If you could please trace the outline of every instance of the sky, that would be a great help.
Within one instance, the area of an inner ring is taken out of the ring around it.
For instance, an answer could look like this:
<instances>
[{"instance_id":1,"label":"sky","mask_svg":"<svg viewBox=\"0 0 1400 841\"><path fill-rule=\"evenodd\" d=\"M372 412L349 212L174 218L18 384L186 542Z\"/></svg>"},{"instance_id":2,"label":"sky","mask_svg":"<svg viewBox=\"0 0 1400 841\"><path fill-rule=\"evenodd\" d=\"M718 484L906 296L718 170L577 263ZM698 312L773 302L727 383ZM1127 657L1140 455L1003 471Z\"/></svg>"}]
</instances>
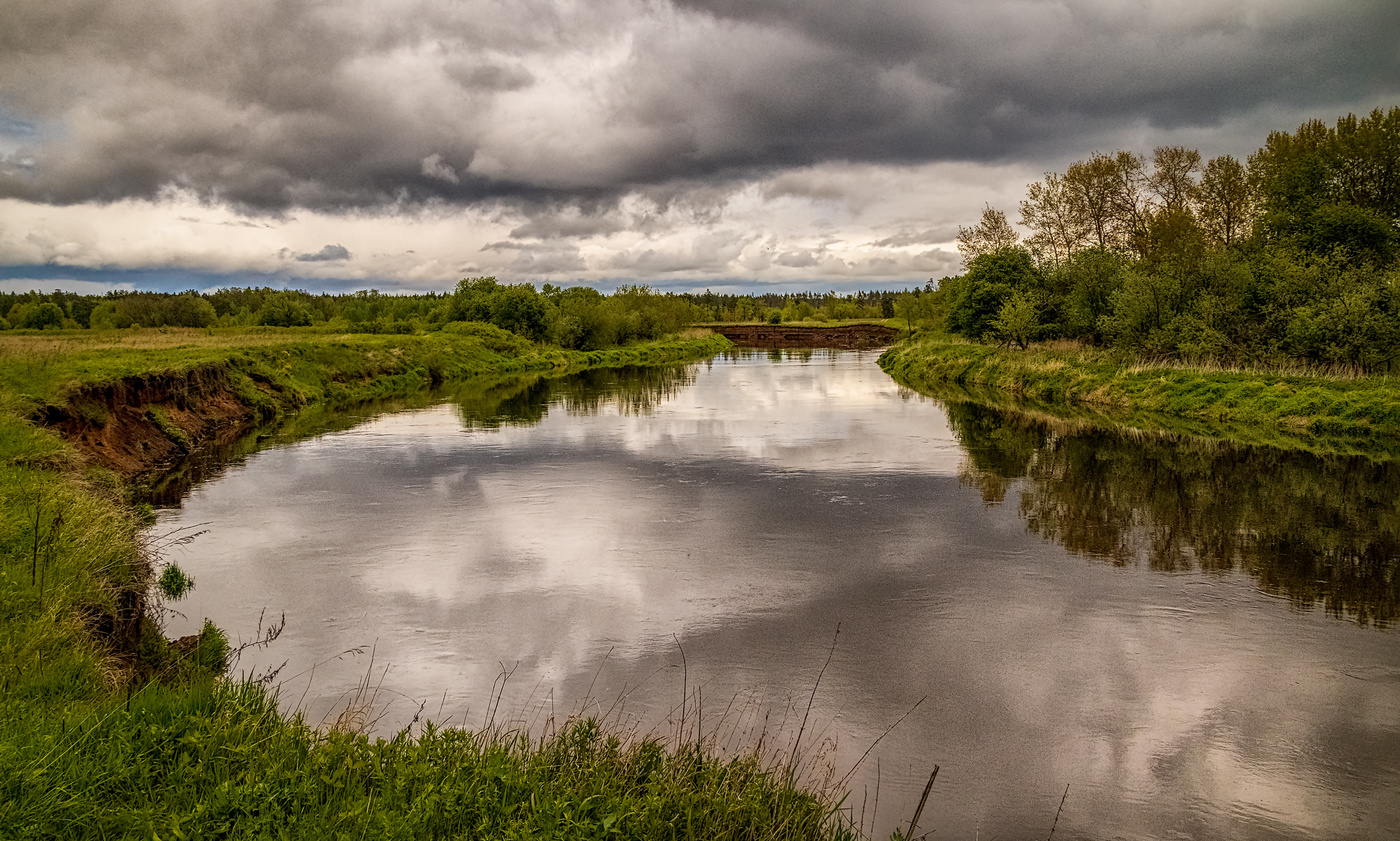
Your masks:
<instances>
[{"instance_id":1,"label":"sky","mask_svg":"<svg viewBox=\"0 0 1400 841\"><path fill-rule=\"evenodd\" d=\"M749 292L905 288L961 271L956 228L975 223L987 203L1016 221L1026 185L1092 154L1179 144L1244 160L1274 130L1400 104L1400 4L1388 0L593 0L8 0L0 8L0 291L284 287L323 291L433 292L480 274L518 282Z\"/></svg>"}]
</instances>

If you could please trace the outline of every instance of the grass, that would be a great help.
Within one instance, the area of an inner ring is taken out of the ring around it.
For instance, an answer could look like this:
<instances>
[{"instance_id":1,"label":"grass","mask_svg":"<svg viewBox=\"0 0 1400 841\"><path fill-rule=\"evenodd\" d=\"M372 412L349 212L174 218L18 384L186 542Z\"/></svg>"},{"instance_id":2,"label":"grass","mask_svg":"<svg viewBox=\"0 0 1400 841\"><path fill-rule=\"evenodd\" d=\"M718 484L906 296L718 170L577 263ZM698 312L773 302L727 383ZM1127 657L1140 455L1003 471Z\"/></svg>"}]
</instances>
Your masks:
<instances>
[{"instance_id":1,"label":"grass","mask_svg":"<svg viewBox=\"0 0 1400 841\"><path fill-rule=\"evenodd\" d=\"M881 367L901 384L930 394L951 388L986 402L1020 405L1070 419L1076 418L1318 452L1357 453L1390 460L1400 451L1400 378L1301 366L1258 370L1137 360L1090 348L1043 346L1024 351L991 347L941 335L927 335L904 341L881 356Z\"/></svg>"},{"instance_id":2,"label":"grass","mask_svg":"<svg viewBox=\"0 0 1400 841\"><path fill-rule=\"evenodd\" d=\"M830 804L788 782L753 753L722 760L696 743L669 748L656 738L624 739L591 719L570 720L556 732L537 737L514 731L423 728L377 739L335 729L319 731L279 712L268 692L255 685L204 683L180 690L152 685L127 701L67 714L57 727L38 728L12 719L4 723L14 736L0 744L0 823L16 838L90 837L193 838L663 838L704 839L855 838Z\"/></svg>"},{"instance_id":3,"label":"grass","mask_svg":"<svg viewBox=\"0 0 1400 841\"><path fill-rule=\"evenodd\" d=\"M0 335L0 390L18 396L33 406L48 404L65 405L76 391L154 374L234 369L272 381L301 395L300 404L328 400L356 400L410 393L430 384L484 375L532 371L562 372L582 368L681 361L711 355L729 346L722 338L707 334L595 351L570 351L538 345L486 324L461 324L448 331L418 335L329 334L312 328L172 328L100 332L69 331L22 336Z\"/></svg>"},{"instance_id":4,"label":"grass","mask_svg":"<svg viewBox=\"0 0 1400 841\"><path fill-rule=\"evenodd\" d=\"M495 328L465 325L454 332L417 336L336 335L296 330L156 330L0 337L0 838L654 838L845 839L858 835L825 790L806 788L757 749L722 754L704 740L673 742L611 730L584 717L538 735L495 727L474 732L423 725L381 739L336 728L321 731L279 711L272 691L256 683L229 683L219 675L228 647L222 632L208 624L197 639L173 644L160 634L160 590L178 596L179 572L160 565L140 540L144 522L119 478L88 463L56 432L36 422L58 409L100 426L108 411L93 395L156 393L180 400L213 390L275 418L302 407L411 396L440 383L494 383L507 374L670 362L709 356L730 344L709 334L595 352L569 352L532 344ZM186 434L169 408L151 405L144 418L173 440Z\"/></svg>"}]
</instances>

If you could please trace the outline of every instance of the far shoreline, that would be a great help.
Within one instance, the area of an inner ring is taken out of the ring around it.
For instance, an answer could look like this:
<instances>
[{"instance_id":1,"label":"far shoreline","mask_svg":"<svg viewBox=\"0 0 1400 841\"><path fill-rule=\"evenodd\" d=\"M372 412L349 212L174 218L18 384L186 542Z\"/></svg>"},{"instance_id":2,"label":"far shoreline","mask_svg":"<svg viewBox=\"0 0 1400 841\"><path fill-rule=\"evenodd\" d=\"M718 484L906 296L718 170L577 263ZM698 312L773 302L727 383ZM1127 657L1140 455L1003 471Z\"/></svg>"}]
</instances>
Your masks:
<instances>
[{"instance_id":1,"label":"far shoreline","mask_svg":"<svg viewBox=\"0 0 1400 841\"><path fill-rule=\"evenodd\" d=\"M1400 457L1400 378L1384 375L1340 376L1273 370L1226 369L1130 358L1101 349L1034 346L1027 350L992 347L945 335L907 337L881 356L878 364L899 384L936 397L951 387L963 392L963 399L977 399L1094 422L1138 427L1234 440L1246 443L1330 453L1363 454L1388 460Z\"/></svg>"}]
</instances>

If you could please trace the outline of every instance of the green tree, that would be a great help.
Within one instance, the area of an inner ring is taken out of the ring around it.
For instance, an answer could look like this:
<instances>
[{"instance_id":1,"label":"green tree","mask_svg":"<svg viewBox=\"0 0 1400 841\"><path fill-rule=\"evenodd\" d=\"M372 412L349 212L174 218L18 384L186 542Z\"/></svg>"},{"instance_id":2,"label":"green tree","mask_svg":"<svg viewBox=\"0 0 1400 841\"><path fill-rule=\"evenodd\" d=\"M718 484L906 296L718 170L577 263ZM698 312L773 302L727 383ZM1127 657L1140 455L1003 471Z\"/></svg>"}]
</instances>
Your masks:
<instances>
[{"instance_id":1,"label":"green tree","mask_svg":"<svg viewBox=\"0 0 1400 841\"><path fill-rule=\"evenodd\" d=\"M257 321L258 325L283 327L308 326L312 323L311 309L291 295L279 294L268 299L257 313Z\"/></svg>"},{"instance_id":2,"label":"green tree","mask_svg":"<svg viewBox=\"0 0 1400 841\"><path fill-rule=\"evenodd\" d=\"M963 276L945 281L949 286L949 307L947 315L947 326L950 331L975 339L980 339L994 331L994 322L1007 300L1018 290L1036 288L1038 281L1038 274L1028 251L1021 247L1009 247L973 258Z\"/></svg>"},{"instance_id":3,"label":"green tree","mask_svg":"<svg viewBox=\"0 0 1400 841\"><path fill-rule=\"evenodd\" d=\"M62 327L65 316L64 311L56 304L50 301L42 301L33 303L17 304L10 311L8 320L13 327L24 329L58 329Z\"/></svg>"},{"instance_id":4,"label":"green tree","mask_svg":"<svg viewBox=\"0 0 1400 841\"><path fill-rule=\"evenodd\" d=\"M206 327L216 322L217 318L213 305L194 291L169 297L164 303L163 323L167 325L187 327Z\"/></svg>"},{"instance_id":5,"label":"green tree","mask_svg":"<svg viewBox=\"0 0 1400 841\"><path fill-rule=\"evenodd\" d=\"M1104 339L1100 326L1100 319L1111 311L1111 298L1122 285L1125 259L1105 249L1093 248L1076 253L1053 273L1054 285L1063 297L1063 302L1059 307L1061 333L1068 337L1088 340L1100 345Z\"/></svg>"},{"instance_id":6,"label":"green tree","mask_svg":"<svg viewBox=\"0 0 1400 841\"><path fill-rule=\"evenodd\" d=\"M1018 233L1013 229L1002 211L993 209L989 204L985 206L978 224L969 228L958 227L958 251L963 254L965 267L973 258L1017 245L1020 238Z\"/></svg>"},{"instance_id":7,"label":"green tree","mask_svg":"<svg viewBox=\"0 0 1400 841\"><path fill-rule=\"evenodd\" d=\"M1110 248L1116 245L1118 215L1120 175L1119 164L1111 156L1096 154L1090 160L1072 163L1062 180L1076 213L1088 229L1091 242L1101 248Z\"/></svg>"},{"instance_id":8,"label":"green tree","mask_svg":"<svg viewBox=\"0 0 1400 841\"><path fill-rule=\"evenodd\" d=\"M1388 242L1393 240L1400 215L1400 106L1383 113L1378 108L1365 118L1343 117L1332 128L1317 120L1303 124L1295 133L1272 132L1263 147L1250 157L1250 170L1263 211L1261 222L1266 237L1324 254L1339 247L1354 259L1393 260Z\"/></svg>"},{"instance_id":9,"label":"green tree","mask_svg":"<svg viewBox=\"0 0 1400 841\"><path fill-rule=\"evenodd\" d=\"M1100 319L1099 330L1115 346L1150 354L1172 354L1176 348L1175 337L1169 329L1178 314L1180 306L1181 285L1179 279L1171 273L1136 268L1125 271L1122 283L1110 300L1110 312Z\"/></svg>"},{"instance_id":10,"label":"green tree","mask_svg":"<svg viewBox=\"0 0 1400 841\"><path fill-rule=\"evenodd\" d=\"M1196 200L1197 185L1193 176L1202 169L1200 152L1181 146L1165 146L1154 149L1153 160L1154 169L1148 180L1148 184L1159 200L1161 207L1182 210L1190 209Z\"/></svg>"},{"instance_id":11,"label":"green tree","mask_svg":"<svg viewBox=\"0 0 1400 841\"><path fill-rule=\"evenodd\" d=\"M1205 165L1197 194L1198 217L1207 242L1216 247L1229 247L1249 236L1255 215L1254 199L1246 167L1232 157L1227 155L1212 159Z\"/></svg>"},{"instance_id":12,"label":"green tree","mask_svg":"<svg viewBox=\"0 0 1400 841\"><path fill-rule=\"evenodd\" d=\"M1044 180L1028 185L1027 198L1020 203L1021 224L1033 231L1026 244L1041 263L1057 267L1089 243L1092 227L1079 202L1076 194L1062 176L1048 172Z\"/></svg>"},{"instance_id":13,"label":"green tree","mask_svg":"<svg viewBox=\"0 0 1400 841\"><path fill-rule=\"evenodd\" d=\"M1018 288L1003 303L991 325L991 333L1004 343L1014 343L1019 349L1025 349L1037 337L1041 330L1040 316L1041 310L1037 293L1030 288Z\"/></svg>"}]
</instances>

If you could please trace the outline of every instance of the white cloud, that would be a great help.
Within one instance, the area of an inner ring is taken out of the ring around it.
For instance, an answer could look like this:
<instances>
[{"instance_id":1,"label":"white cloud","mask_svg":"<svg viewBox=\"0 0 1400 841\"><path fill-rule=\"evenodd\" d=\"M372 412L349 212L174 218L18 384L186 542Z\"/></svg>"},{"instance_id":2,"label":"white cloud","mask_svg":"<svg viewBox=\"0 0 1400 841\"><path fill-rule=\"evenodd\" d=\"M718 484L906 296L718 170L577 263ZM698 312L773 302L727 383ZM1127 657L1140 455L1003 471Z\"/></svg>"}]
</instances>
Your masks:
<instances>
[{"instance_id":1,"label":"white cloud","mask_svg":"<svg viewBox=\"0 0 1400 841\"><path fill-rule=\"evenodd\" d=\"M488 273L509 281L687 283L716 287L721 283L839 286L846 281L902 287L961 270L953 241L957 226L974 220L986 200L1014 215L1017 196L1041 174L1028 166L957 164L908 166L825 164L722 187L699 182L658 197L639 192L597 207L576 203L538 207L500 203L461 207L443 204L341 213L304 210L278 215L249 215L230 206L204 203L189 191L168 190L158 199L56 206L0 198L0 265L60 265L89 270L173 269L207 273L293 274L307 282L360 282L385 290L447 289L463 276Z\"/></svg>"}]
</instances>

